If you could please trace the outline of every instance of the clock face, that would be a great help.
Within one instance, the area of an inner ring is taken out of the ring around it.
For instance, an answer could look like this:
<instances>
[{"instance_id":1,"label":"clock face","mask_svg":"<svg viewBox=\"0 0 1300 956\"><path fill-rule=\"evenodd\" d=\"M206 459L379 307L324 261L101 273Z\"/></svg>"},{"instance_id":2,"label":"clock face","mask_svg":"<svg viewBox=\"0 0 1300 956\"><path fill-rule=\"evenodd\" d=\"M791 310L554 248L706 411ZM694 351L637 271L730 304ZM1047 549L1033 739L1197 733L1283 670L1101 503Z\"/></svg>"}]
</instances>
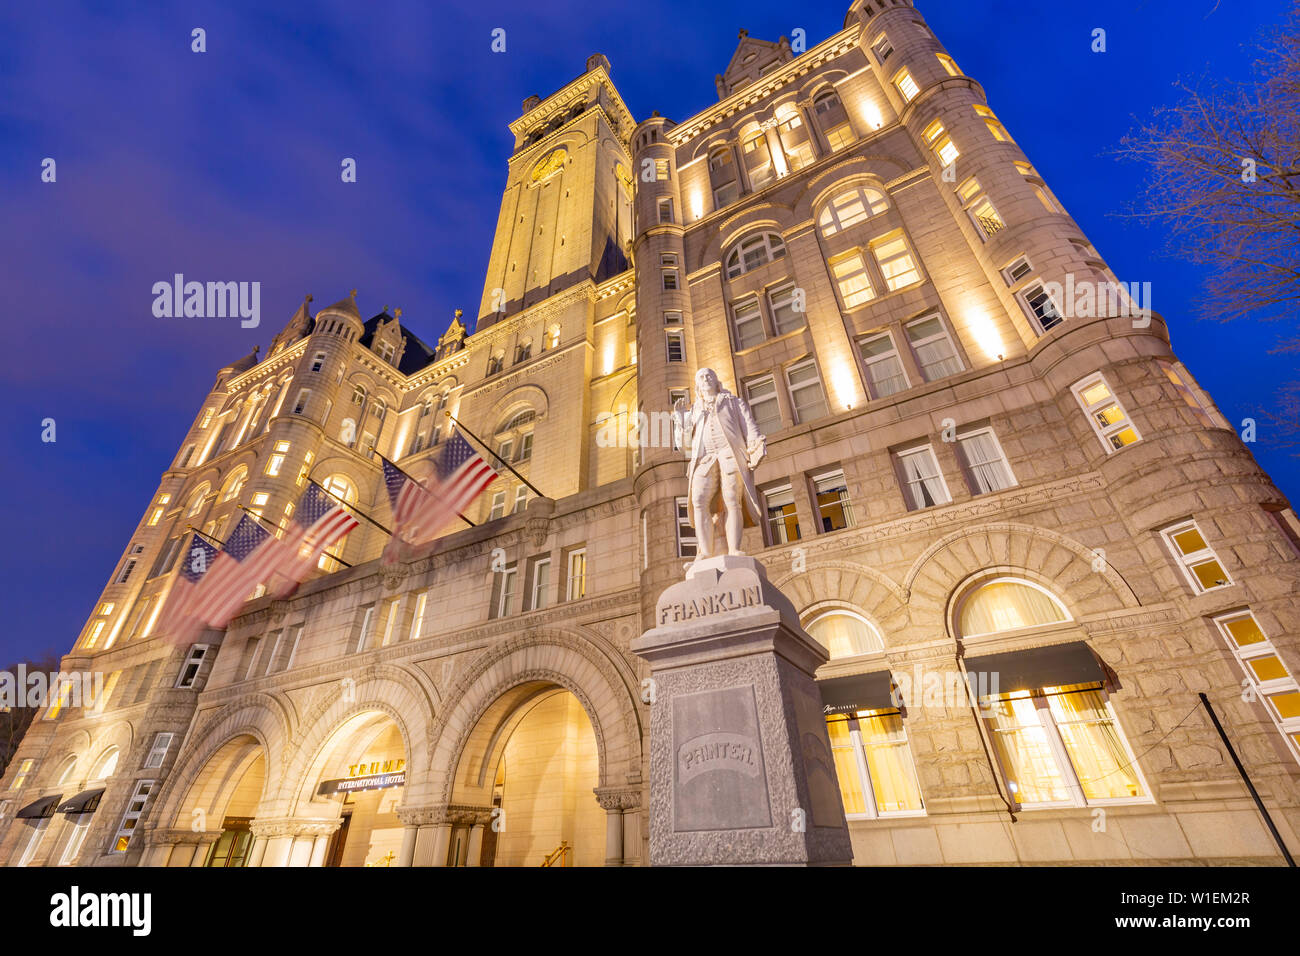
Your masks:
<instances>
[{"instance_id":1,"label":"clock face","mask_svg":"<svg viewBox=\"0 0 1300 956\"><path fill-rule=\"evenodd\" d=\"M539 182L559 171L567 157L567 151L562 147L558 147L540 159L533 169L531 176L532 181Z\"/></svg>"}]
</instances>

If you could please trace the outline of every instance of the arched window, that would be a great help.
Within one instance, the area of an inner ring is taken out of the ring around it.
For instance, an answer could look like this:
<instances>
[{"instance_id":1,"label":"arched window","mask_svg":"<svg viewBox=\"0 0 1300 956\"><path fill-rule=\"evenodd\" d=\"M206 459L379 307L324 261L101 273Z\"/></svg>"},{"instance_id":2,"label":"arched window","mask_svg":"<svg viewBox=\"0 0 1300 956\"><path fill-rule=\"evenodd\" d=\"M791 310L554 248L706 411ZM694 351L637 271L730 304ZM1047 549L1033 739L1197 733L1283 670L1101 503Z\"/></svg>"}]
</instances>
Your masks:
<instances>
[{"instance_id":1,"label":"arched window","mask_svg":"<svg viewBox=\"0 0 1300 956\"><path fill-rule=\"evenodd\" d=\"M832 151L837 151L851 144L855 139L844 107L837 92L831 88L816 95L813 101L813 111L818 125Z\"/></svg>"},{"instance_id":2,"label":"arched window","mask_svg":"<svg viewBox=\"0 0 1300 956\"><path fill-rule=\"evenodd\" d=\"M246 466L240 465L229 477L223 486L220 498L222 502L232 500L238 496L247 478L248 471Z\"/></svg>"},{"instance_id":3,"label":"arched window","mask_svg":"<svg viewBox=\"0 0 1300 956\"><path fill-rule=\"evenodd\" d=\"M352 397L352 404L359 406L363 405L367 396L367 392L365 388L359 384L354 386Z\"/></svg>"},{"instance_id":4,"label":"arched window","mask_svg":"<svg viewBox=\"0 0 1300 956\"><path fill-rule=\"evenodd\" d=\"M327 477L321 484L326 491L349 504L355 504L357 496L356 486L346 476L339 474L334 474Z\"/></svg>"},{"instance_id":5,"label":"arched window","mask_svg":"<svg viewBox=\"0 0 1300 956\"><path fill-rule=\"evenodd\" d=\"M111 746L101 754L93 769L89 779L94 780L101 780L111 776L115 771L120 755L119 747Z\"/></svg>"},{"instance_id":6,"label":"arched window","mask_svg":"<svg viewBox=\"0 0 1300 956\"><path fill-rule=\"evenodd\" d=\"M981 585L965 597L961 604L958 616L960 636L965 637L1053 624L1069 621L1070 617L1061 603L1045 589L1023 580L1011 578L996 578Z\"/></svg>"},{"instance_id":7,"label":"arched window","mask_svg":"<svg viewBox=\"0 0 1300 956\"><path fill-rule=\"evenodd\" d=\"M518 343L515 350L514 365L527 360L531 357L532 345L531 339L525 339Z\"/></svg>"},{"instance_id":8,"label":"arched window","mask_svg":"<svg viewBox=\"0 0 1300 956\"><path fill-rule=\"evenodd\" d=\"M53 778L55 786L63 786L69 783L76 765L77 761L75 754L69 754L59 766Z\"/></svg>"},{"instance_id":9,"label":"arched window","mask_svg":"<svg viewBox=\"0 0 1300 956\"><path fill-rule=\"evenodd\" d=\"M769 232L758 234L744 239L735 245L726 260L728 278L734 278L786 255L784 240L776 233Z\"/></svg>"},{"instance_id":10,"label":"arched window","mask_svg":"<svg viewBox=\"0 0 1300 956\"><path fill-rule=\"evenodd\" d=\"M189 506L186 511L186 517L191 518L197 515L202 509L204 501L210 490L209 484L205 482L194 493L190 501Z\"/></svg>"},{"instance_id":11,"label":"arched window","mask_svg":"<svg viewBox=\"0 0 1300 956\"><path fill-rule=\"evenodd\" d=\"M490 356L487 372L489 376L500 372L504 366L504 352L497 352Z\"/></svg>"},{"instance_id":12,"label":"arched window","mask_svg":"<svg viewBox=\"0 0 1300 956\"><path fill-rule=\"evenodd\" d=\"M512 430L531 423L536 419L536 412L531 409L524 409L514 414L496 430L498 434Z\"/></svg>"},{"instance_id":13,"label":"arched window","mask_svg":"<svg viewBox=\"0 0 1300 956\"><path fill-rule=\"evenodd\" d=\"M884 650L884 643L877 629L865 619L854 613L842 610L833 610L820 615L806 626L807 633L829 650L831 659L874 653Z\"/></svg>"},{"instance_id":14,"label":"arched window","mask_svg":"<svg viewBox=\"0 0 1300 956\"><path fill-rule=\"evenodd\" d=\"M741 151L751 188L756 191L773 181L775 174L765 133L760 128L745 137L742 142Z\"/></svg>"},{"instance_id":15,"label":"arched window","mask_svg":"<svg viewBox=\"0 0 1300 956\"><path fill-rule=\"evenodd\" d=\"M739 186L732 147L724 144L712 148L708 155L708 165L715 209L722 209L737 199L739 195Z\"/></svg>"},{"instance_id":16,"label":"arched window","mask_svg":"<svg viewBox=\"0 0 1300 956\"><path fill-rule=\"evenodd\" d=\"M381 399L377 399L372 404L372 413L376 418L382 422L386 413L386 403Z\"/></svg>"},{"instance_id":17,"label":"arched window","mask_svg":"<svg viewBox=\"0 0 1300 956\"><path fill-rule=\"evenodd\" d=\"M838 194L828 202L818 219L819 228L823 236L829 237L847 228L851 227L885 211L889 206L889 201L881 191L870 187L859 185Z\"/></svg>"}]
</instances>

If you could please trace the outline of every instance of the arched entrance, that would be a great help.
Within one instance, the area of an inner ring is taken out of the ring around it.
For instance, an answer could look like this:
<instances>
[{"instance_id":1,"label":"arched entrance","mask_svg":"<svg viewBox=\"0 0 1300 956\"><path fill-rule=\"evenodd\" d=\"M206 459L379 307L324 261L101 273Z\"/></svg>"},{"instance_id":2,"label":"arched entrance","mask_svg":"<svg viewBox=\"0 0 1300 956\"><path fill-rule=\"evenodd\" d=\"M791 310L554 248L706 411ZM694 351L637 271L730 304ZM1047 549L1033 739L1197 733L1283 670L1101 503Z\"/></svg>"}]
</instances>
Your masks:
<instances>
[{"instance_id":1,"label":"arched entrance","mask_svg":"<svg viewBox=\"0 0 1300 956\"><path fill-rule=\"evenodd\" d=\"M453 828L449 858L451 865L522 866L604 865L607 852L606 813L599 804L595 792L600 780L600 757L595 731L581 701L571 691L550 682L534 681L511 688L486 709L469 738L456 777L456 806L476 808L487 823L479 836L470 825Z\"/></svg>"},{"instance_id":2,"label":"arched entrance","mask_svg":"<svg viewBox=\"0 0 1300 956\"><path fill-rule=\"evenodd\" d=\"M204 764L185 794L175 826L209 834L217 833L216 840L196 851L191 864L213 867L241 867L249 864L254 841L251 826L263 797L266 784L266 763L264 750L259 740L250 734L240 734L222 744ZM172 859L170 865L184 865L184 861Z\"/></svg>"},{"instance_id":3,"label":"arched entrance","mask_svg":"<svg viewBox=\"0 0 1300 956\"><path fill-rule=\"evenodd\" d=\"M313 837L309 854L301 861L291 858L290 865L337 866L392 866L400 854L404 828L396 813L404 791L408 758L400 729L391 717L380 711L367 711L348 718L330 735L311 762L293 814L295 821L320 820L323 824L307 828ZM337 827L322 825L337 820Z\"/></svg>"}]
</instances>

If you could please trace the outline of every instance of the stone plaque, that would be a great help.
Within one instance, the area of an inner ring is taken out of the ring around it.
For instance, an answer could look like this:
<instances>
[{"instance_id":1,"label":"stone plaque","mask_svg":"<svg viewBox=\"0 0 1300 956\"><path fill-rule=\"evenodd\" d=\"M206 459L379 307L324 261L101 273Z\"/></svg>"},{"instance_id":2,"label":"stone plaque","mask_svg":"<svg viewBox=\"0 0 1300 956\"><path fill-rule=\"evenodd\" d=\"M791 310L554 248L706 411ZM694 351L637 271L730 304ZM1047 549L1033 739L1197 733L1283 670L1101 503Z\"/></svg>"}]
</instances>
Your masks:
<instances>
[{"instance_id":1,"label":"stone plaque","mask_svg":"<svg viewBox=\"0 0 1300 956\"><path fill-rule=\"evenodd\" d=\"M673 827L675 831L723 830L770 827L772 823L754 688L748 685L675 696L672 701L673 729Z\"/></svg>"}]
</instances>

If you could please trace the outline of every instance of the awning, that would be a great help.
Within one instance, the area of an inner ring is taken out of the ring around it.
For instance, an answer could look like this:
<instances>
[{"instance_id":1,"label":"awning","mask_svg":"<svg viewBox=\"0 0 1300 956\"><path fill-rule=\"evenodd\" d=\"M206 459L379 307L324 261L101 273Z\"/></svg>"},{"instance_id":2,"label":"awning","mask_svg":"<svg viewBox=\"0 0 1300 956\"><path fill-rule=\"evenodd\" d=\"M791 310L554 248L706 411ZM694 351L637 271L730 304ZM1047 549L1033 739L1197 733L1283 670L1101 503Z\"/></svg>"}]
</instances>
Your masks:
<instances>
[{"instance_id":1,"label":"awning","mask_svg":"<svg viewBox=\"0 0 1300 956\"><path fill-rule=\"evenodd\" d=\"M818 681L823 703L823 709L825 714L849 713L859 710L871 710L897 707L891 696L892 677L890 671L886 670Z\"/></svg>"},{"instance_id":2,"label":"awning","mask_svg":"<svg viewBox=\"0 0 1300 956\"><path fill-rule=\"evenodd\" d=\"M37 800L20 809L16 814L16 818L39 819L52 817L56 806L61 799L61 794L55 794Z\"/></svg>"},{"instance_id":3,"label":"awning","mask_svg":"<svg viewBox=\"0 0 1300 956\"><path fill-rule=\"evenodd\" d=\"M1037 689L1047 686L1093 683L1105 683L1105 674L1096 656L1085 642L1080 641L1010 652L965 658L966 671L974 678L981 674L988 674L987 683L980 682L981 693L987 685L991 694Z\"/></svg>"},{"instance_id":4,"label":"awning","mask_svg":"<svg viewBox=\"0 0 1300 956\"><path fill-rule=\"evenodd\" d=\"M98 788L80 792L57 808L58 812L70 814L90 813L97 809L105 788Z\"/></svg>"}]
</instances>

